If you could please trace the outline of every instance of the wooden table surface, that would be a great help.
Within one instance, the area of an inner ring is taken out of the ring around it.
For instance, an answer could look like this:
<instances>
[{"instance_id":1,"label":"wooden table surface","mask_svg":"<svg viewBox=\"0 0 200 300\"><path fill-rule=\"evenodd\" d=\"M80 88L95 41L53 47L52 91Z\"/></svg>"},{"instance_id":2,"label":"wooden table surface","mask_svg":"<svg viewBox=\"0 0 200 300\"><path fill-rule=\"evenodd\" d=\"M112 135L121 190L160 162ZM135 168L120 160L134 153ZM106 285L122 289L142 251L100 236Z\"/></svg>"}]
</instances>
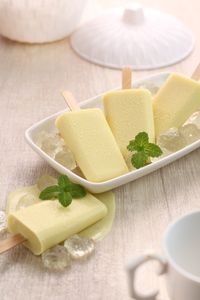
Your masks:
<instances>
[{"instance_id":1,"label":"wooden table surface","mask_svg":"<svg viewBox=\"0 0 200 300\"><path fill-rule=\"evenodd\" d=\"M168 224L176 218L190 211L200 209L200 150L197 150L174 163L136 181L128 184L115 190L117 207L115 223L109 236L97 245L95 255L87 262L80 264L74 264L71 268L62 273L48 272L42 268L40 258L34 256L21 246L12 251L0 256L0 299L31 300L61 300L65 299L76 300L121 300L129 299L124 264L127 258L140 254L148 249L152 249L160 253L162 236ZM67 39L53 44L31 46L12 42L1 38L0 43L0 155L0 209L4 209L6 201L6 195L17 187L33 184L39 176L45 173L55 174L52 168L33 152L24 140L24 132L30 125L64 108L64 103L59 90L66 89L71 90L79 101L113 88L120 84L120 72L91 64L78 57L71 49ZM199 18L200 4L199 0L175 0L171 1L151 0L151 6L165 10L181 18L194 32L197 39L195 49L191 56L181 63L161 70L179 71L189 75L200 60ZM158 299L168 300L163 279L158 279L155 275L154 265L150 264L145 269L141 269L139 273L138 286L143 292L150 288L160 286L161 293ZM125 1L109 1L103 0L99 3L104 7ZM134 74L135 78L140 78L147 74L159 72L157 70L153 72L138 72ZM89 9L86 13L93 10L91 0ZM148 0L140 2L148 4Z\"/></svg>"}]
</instances>

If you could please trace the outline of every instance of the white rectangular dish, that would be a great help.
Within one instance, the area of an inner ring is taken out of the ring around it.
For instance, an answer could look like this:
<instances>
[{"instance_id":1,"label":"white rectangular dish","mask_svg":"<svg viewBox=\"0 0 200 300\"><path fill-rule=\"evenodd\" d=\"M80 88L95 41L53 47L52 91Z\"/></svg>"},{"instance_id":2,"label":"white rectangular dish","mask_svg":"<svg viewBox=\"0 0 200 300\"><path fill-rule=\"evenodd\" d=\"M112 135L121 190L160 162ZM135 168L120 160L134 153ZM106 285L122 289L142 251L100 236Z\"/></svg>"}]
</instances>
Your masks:
<instances>
[{"instance_id":1,"label":"white rectangular dish","mask_svg":"<svg viewBox=\"0 0 200 300\"><path fill-rule=\"evenodd\" d=\"M36 152L52 166L56 170L60 173L65 174L73 181L82 185L88 190L94 193L99 193L107 191L115 188L135 180L160 168L180 158L194 150L200 147L200 140L197 141L187 146L176 152L164 157L157 161L140 169L132 171L126 174L110 180L105 182L97 183L89 181L77 175L57 162L38 147L36 143L36 137L40 131L55 132L55 127L54 123L57 116L68 110L66 109L51 116L46 118L27 129L25 133L25 137L32 149ZM150 85L160 87L170 74L171 73L161 73L156 75L151 76L135 81L133 87L146 86ZM81 108L87 108L98 107L102 109L102 98L103 94L97 96L85 101L80 104Z\"/></svg>"}]
</instances>

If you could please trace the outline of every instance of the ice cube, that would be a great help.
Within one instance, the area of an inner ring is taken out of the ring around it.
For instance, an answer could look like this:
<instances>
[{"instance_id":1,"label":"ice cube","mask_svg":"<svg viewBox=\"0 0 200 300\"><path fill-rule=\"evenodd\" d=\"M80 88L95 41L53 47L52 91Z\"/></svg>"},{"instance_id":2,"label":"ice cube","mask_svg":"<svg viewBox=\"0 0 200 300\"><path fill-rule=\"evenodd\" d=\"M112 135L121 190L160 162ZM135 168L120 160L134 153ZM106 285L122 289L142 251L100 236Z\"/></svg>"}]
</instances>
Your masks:
<instances>
[{"instance_id":1,"label":"ice cube","mask_svg":"<svg viewBox=\"0 0 200 300\"><path fill-rule=\"evenodd\" d=\"M159 89L160 87L154 83L150 81L148 81L143 84L138 87L140 88L147 89L153 94L151 95L155 95Z\"/></svg>"},{"instance_id":2,"label":"ice cube","mask_svg":"<svg viewBox=\"0 0 200 300\"><path fill-rule=\"evenodd\" d=\"M160 135L157 139L157 144L163 149L165 149L169 151L170 152L175 152L186 146L187 144L184 137L180 134L179 129L175 128L170 128L169 130L161 134Z\"/></svg>"},{"instance_id":3,"label":"ice cube","mask_svg":"<svg viewBox=\"0 0 200 300\"><path fill-rule=\"evenodd\" d=\"M64 246L58 245L46 251L42 254L42 261L44 266L49 269L54 270L62 271L62 270L71 265L71 257L67 250Z\"/></svg>"},{"instance_id":4,"label":"ice cube","mask_svg":"<svg viewBox=\"0 0 200 300\"><path fill-rule=\"evenodd\" d=\"M55 156L55 160L62 165L68 169L71 170L75 169L77 165L76 166L76 162L72 153L68 148L64 147L62 151L58 152Z\"/></svg>"},{"instance_id":5,"label":"ice cube","mask_svg":"<svg viewBox=\"0 0 200 300\"><path fill-rule=\"evenodd\" d=\"M57 151L58 151L57 149L59 146L58 142L55 140L55 136L49 136L44 139L43 140L41 145L41 149L47 154L51 157L54 158Z\"/></svg>"},{"instance_id":6,"label":"ice cube","mask_svg":"<svg viewBox=\"0 0 200 300\"><path fill-rule=\"evenodd\" d=\"M200 128L200 110L199 110L195 112L190 116L190 117L185 123L184 125L191 124L192 124L196 125L199 130Z\"/></svg>"},{"instance_id":7,"label":"ice cube","mask_svg":"<svg viewBox=\"0 0 200 300\"><path fill-rule=\"evenodd\" d=\"M38 134L35 141L38 146L46 153L53 158L54 158L56 153L62 150L64 145L64 141L58 133L54 132L55 133L51 133L44 131L42 131L38 133Z\"/></svg>"},{"instance_id":8,"label":"ice cube","mask_svg":"<svg viewBox=\"0 0 200 300\"><path fill-rule=\"evenodd\" d=\"M38 179L37 184L37 186L40 191L42 191L46 188L50 186L58 184L57 183L57 179L53 177L46 174L42 176Z\"/></svg>"},{"instance_id":9,"label":"ice cube","mask_svg":"<svg viewBox=\"0 0 200 300\"><path fill-rule=\"evenodd\" d=\"M76 260L77 259L86 258L91 255L95 248L95 245L93 240L88 238L82 237L79 236L79 235L75 235L68 239L64 242L64 246L70 254L72 258Z\"/></svg>"},{"instance_id":10,"label":"ice cube","mask_svg":"<svg viewBox=\"0 0 200 300\"><path fill-rule=\"evenodd\" d=\"M7 228L7 220L6 215L4 211L0 211L0 235L2 235L6 232Z\"/></svg>"},{"instance_id":11,"label":"ice cube","mask_svg":"<svg viewBox=\"0 0 200 300\"><path fill-rule=\"evenodd\" d=\"M56 145L57 149L56 148L56 153L62 150L63 150L64 146L65 148L65 143L63 138L61 137L59 133L57 133L53 136L54 140L54 141Z\"/></svg>"},{"instance_id":12,"label":"ice cube","mask_svg":"<svg viewBox=\"0 0 200 300\"><path fill-rule=\"evenodd\" d=\"M180 135L185 139L186 144L190 144L200 139L200 129L198 129L196 125L191 123L192 124L187 124L179 128Z\"/></svg>"},{"instance_id":13,"label":"ice cube","mask_svg":"<svg viewBox=\"0 0 200 300\"><path fill-rule=\"evenodd\" d=\"M45 138L46 140L49 136L49 133L45 132L47 131L42 131L38 133L36 137L35 142L37 145L37 146L41 148L42 144Z\"/></svg>"},{"instance_id":14,"label":"ice cube","mask_svg":"<svg viewBox=\"0 0 200 300\"><path fill-rule=\"evenodd\" d=\"M16 206L16 210L30 206L40 201L39 200L35 195L34 195L30 193L28 193L26 194L20 198Z\"/></svg>"}]
</instances>

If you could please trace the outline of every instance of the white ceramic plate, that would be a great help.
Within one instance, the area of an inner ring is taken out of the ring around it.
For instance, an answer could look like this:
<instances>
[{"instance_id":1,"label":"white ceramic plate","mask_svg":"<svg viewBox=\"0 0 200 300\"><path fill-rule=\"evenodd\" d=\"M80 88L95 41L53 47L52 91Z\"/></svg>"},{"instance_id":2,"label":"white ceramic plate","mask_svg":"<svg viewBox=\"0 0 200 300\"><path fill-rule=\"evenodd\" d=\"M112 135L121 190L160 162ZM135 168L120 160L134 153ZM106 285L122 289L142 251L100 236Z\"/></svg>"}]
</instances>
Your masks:
<instances>
[{"instance_id":1,"label":"white ceramic plate","mask_svg":"<svg viewBox=\"0 0 200 300\"><path fill-rule=\"evenodd\" d=\"M155 162L140 169L132 171L126 174L104 182L98 183L92 182L85 179L77 175L57 162L49 156L36 145L35 141L37 136L40 131L55 132L56 130L54 123L57 116L61 114L67 110L63 110L35 124L25 131L25 136L26 140L35 152L36 152L44 159L55 169L60 173L65 174L73 181L82 185L88 190L94 193L99 193L107 191L115 188L135 180L160 168L180 158L194 150L200 146L200 140L193 143L176 152L165 157ZM150 76L140 80L134 82L134 87L142 85L148 85L148 83L152 84L156 86L161 86L164 81L166 80L170 73L161 73L156 75ZM86 108L97 107L102 108L102 98L103 94L102 94L81 103L80 105L82 108Z\"/></svg>"}]
</instances>

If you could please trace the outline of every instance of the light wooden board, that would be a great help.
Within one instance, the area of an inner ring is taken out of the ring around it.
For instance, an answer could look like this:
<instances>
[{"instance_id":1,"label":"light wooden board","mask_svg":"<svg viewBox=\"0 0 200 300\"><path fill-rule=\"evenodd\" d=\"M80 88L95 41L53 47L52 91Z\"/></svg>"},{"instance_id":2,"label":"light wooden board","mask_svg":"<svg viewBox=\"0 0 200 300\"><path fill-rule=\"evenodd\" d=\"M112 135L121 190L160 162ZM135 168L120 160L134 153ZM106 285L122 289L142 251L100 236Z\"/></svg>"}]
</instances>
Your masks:
<instances>
[{"instance_id":1,"label":"light wooden board","mask_svg":"<svg viewBox=\"0 0 200 300\"><path fill-rule=\"evenodd\" d=\"M32 255L22 246L12 251L0 256L0 300L7 300L14 299L47 300L121 300L129 299L124 264L127 258L137 255L148 249L153 249L161 253L161 241L163 233L170 221L190 211L200 209L200 149L186 157L156 172L116 190L117 208L115 224L110 235L97 246L95 256L83 264L74 264L72 268L62 273L51 273L43 269L39 258ZM19 186L29 185L35 182L38 177L44 173L55 174L53 170L31 150L24 140L24 132L27 127L39 120L64 108L64 103L59 91L64 90L70 90L79 101L121 85L121 75L119 71L106 69L89 63L76 56L71 49L67 39L56 43L40 46L22 45L0 38L0 158L0 209L4 209L7 193ZM142 2L167 11L179 17L199 36L200 21L199 17L200 5L199 0L175 0L171 1L159 0L143 0ZM154 273L154 266L150 264L146 269L141 270L138 287L145 292L147 288L159 286L161 290L160 300L168 300L163 279L158 280ZM162 70L179 71L190 76L200 57L200 38L194 52L186 61ZM104 7L113 3L117 4L124 1L114 1L101 0L99 5ZM137 72L133 78L139 78L152 72ZM93 11L92 0L85 15Z\"/></svg>"}]
</instances>

